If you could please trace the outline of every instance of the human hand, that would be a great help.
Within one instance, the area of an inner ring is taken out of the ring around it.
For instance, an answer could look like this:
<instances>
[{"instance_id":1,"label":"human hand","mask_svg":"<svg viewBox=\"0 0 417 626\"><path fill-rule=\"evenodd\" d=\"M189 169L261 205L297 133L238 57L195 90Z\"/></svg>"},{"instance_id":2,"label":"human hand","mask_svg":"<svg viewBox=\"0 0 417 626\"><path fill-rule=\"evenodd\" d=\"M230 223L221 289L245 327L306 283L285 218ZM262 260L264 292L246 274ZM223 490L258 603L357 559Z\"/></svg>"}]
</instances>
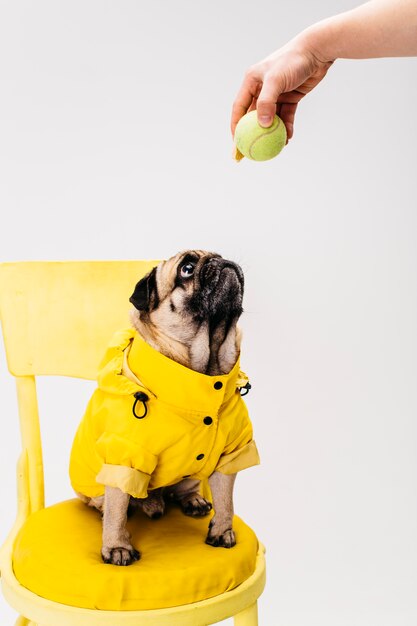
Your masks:
<instances>
[{"instance_id":1,"label":"human hand","mask_svg":"<svg viewBox=\"0 0 417 626\"><path fill-rule=\"evenodd\" d=\"M272 124L273 115L277 113L285 123L288 139L292 137L295 114L299 101L321 81L336 58L358 59L397 56L417 56L417 0L373 0L348 11L314 24L298 35L283 47L250 68L247 72L233 105L231 124L232 135L234 135L236 124L245 113L256 108L258 113L258 120L261 126L268 127Z\"/></svg>"},{"instance_id":2,"label":"human hand","mask_svg":"<svg viewBox=\"0 0 417 626\"><path fill-rule=\"evenodd\" d=\"M273 117L276 112L283 121L287 130L287 142L293 135L294 118L299 101L308 93L323 79L332 63L320 58L317 52L309 42L309 38L302 34L260 62L250 67L246 74L233 105L231 123L231 128L233 137L238 120L246 113L257 108L259 122L262 127L269 127L272 123Z\"/></svg>"}]
</instances>

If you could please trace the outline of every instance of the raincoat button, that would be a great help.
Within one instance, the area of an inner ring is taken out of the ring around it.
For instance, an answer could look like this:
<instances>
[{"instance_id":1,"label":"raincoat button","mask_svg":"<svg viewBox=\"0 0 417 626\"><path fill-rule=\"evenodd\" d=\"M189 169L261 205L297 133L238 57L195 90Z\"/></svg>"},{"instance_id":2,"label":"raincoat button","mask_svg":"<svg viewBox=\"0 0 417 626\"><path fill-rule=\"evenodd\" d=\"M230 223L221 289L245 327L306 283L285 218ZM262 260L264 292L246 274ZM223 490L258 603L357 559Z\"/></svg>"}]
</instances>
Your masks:
<instances>
[{"instance_id":1,"label":"raincoat button","mask_svg":"<svg viewBox=\"0 0 417 626\"><path fill-rule=\"evenodd\" d=\"M220 390L223 386L223 383L219 381L218 381L214 383L214 387L216 390Z\"/></svg>"},{"instance_id":2,"label":"raincoat button","mask_svg":"<svg viewBox=\"0 0 417 626\"><path fill-rule=\"evenodd\" d=\"M196 458L197 460L201 460L203 459L205 455L201 453L202 454L199 454Z\"/></svg>"},{"instance_id":3,"label":"raincoat button","mask_svg":"<svg viewBox=\"0 0 417 626\"><path fill-rule=\"evenodd\" d=\"M211 425L213 421L213 420L210 416L206 416L203 421L205 425Z\"/></svg>"}]
</instances>

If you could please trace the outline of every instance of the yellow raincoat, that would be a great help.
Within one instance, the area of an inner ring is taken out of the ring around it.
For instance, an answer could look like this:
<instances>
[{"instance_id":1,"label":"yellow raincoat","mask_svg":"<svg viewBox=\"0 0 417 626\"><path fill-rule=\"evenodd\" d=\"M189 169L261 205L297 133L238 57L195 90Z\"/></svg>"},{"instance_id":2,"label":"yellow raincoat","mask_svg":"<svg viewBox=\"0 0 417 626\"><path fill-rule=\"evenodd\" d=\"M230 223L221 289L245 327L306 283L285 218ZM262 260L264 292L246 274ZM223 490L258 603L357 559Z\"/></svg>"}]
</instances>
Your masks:
<instances>
[{"instance_id":1,"label":"yellow raincoat","mask_svg":"<svg viewBox=\"0 0 417 626\"><path fill-rule=\"evenodd\" d=\"M132 328L116 333L104 357L98 376L98 389L94 392L74 440L70 462L70 477L74 490L90 497L103 495L105 485L116 487L137 498L145 498L149 490L174 484L185 478L206 479L215 471L230 474L260 463L246 406L238 391L249 381L239 368L239 359L229 374L217 376L204 375L187 368L164 356L150 346ZM144 392L149 399L144 403L135 401L137 392Z\"/></svg>"}]
</instances>

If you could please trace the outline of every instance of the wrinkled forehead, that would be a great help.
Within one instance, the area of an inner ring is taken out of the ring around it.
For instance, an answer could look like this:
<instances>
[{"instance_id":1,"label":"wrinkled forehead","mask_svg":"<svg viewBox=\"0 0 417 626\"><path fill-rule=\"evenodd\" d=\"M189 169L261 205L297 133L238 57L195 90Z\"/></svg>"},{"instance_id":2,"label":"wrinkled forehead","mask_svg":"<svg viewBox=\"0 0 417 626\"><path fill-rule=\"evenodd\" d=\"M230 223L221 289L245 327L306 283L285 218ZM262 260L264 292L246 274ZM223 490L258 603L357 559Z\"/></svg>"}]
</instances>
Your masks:
<instances>
[{"instance_id":1,"label":"wrinkled forehead","mask_svg":"<svg viewBox=\"0 0 417 626\"><path fill-rule=\"evenodd\" d=\"M207 258L216 257L220 257L220 255L208 251L198 250L186 250L178 253L174 256L159 264L156 275L158 293L160 300L164 299L174 289L178 273L178 268L185 262L193 261L197 263Z\"/></svg>"}]
</instances>

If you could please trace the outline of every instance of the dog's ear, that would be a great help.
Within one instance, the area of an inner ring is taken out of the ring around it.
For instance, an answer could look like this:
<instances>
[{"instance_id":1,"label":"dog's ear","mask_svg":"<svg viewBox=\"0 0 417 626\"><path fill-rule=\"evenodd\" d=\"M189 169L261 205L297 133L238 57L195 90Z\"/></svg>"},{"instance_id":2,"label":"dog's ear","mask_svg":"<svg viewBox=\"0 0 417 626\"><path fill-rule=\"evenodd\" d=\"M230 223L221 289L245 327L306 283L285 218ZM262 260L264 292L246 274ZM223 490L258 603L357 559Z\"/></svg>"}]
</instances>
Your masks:
<instances>
[{"instance_id":1,"label":"dog's ear","mask_svg":"<svg viewBox=\"0 0 417 626\"><path fill-rule=\"evenodd\" d=\"M158 305L159 301L157 289L156 276L156 267L136 284L134 291L129 300L137 310L149 312L151 309L155 309Z\"/></svg>"}]
</instances>

